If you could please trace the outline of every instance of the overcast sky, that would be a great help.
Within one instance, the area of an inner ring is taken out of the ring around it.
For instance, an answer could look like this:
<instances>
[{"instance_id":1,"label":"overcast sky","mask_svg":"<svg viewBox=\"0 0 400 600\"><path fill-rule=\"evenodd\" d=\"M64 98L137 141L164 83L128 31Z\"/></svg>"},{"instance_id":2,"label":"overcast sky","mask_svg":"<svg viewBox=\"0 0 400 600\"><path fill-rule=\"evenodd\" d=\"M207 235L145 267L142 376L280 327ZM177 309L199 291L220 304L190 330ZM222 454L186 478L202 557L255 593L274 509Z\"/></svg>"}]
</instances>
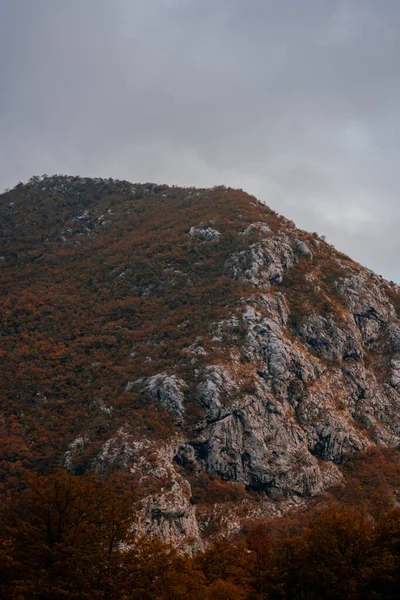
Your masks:
<instances>
[{"instance_id":1,"label":"overcast sky","mask_svg":"<svg viewBox=\"0 0 400 600\"><path fill-rule=\"evenodd\" d=\"M202 186L224 184L249 191L303 228L323 234L341 250L390 279L400 282L400 1L394 0L146 0L0 0L0 190L38 174L62 173L121 178L133 181Z\"/></svg>"}]
</instances>

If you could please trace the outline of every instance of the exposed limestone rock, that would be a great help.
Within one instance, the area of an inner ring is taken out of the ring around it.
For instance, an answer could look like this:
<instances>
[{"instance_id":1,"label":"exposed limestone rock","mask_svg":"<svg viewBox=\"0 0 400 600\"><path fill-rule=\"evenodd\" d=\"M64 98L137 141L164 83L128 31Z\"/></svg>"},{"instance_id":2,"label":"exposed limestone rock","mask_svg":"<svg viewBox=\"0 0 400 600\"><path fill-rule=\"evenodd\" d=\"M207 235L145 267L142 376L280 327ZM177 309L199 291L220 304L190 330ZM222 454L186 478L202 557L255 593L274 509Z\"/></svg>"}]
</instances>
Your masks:
<instances>
[{"instance_id":1,"label":"exposed limestone rock","mask_svg":"<svg viewBox=\"0 0 400 600\"><path fill-rule=\"evenodd\" d=\"M392 373L389 384L398 391L400 391L400 357L395 357L397 358L393 358L390 362L390 364L392 371Z\"/></svg>"},{"instance_id":2,"label":"exposed limestone rock","mask_svg":"<svg viewBox=\"0 0 400 600\"><path fill-rule=\"evenodd\" d=\"M203 543L201 539L194 505L190 504L191 490L189 483L184 479L175 474L171 489L160 494L148 496L142 500L138 508L138 521L136 525L137 535L158 536L165 542L173 544L185 552L195 552L203 549Z\"/></svg>"},{"instance_id":3,"label":"exposed limestone rock","mask_svg":"<svg viewBox=\"0 0 400 600\"><path fill-rule=\"evenodd\" d=\"M74 441L69 444L68 449L65 453L63 459L63 463L65 468L73 472L73 463L74 459L78 457L83 455L84 450L86 446L90 440L86 434L77 437Z\"/></svg>"},{"instance_id":4,"label":"exposed limestone rock","mask_svg":"<svg viewBox=\"0 0 400 600\"><path fill-rule=\"evenodd\" d=\"M213 335L212 337L212 341L223 342L224 338L236 340L237 338L234 333L234 330L240 326L240 321L237 315L233 314L231 318L221 321L217 323L212 323L211 327Z\"/></svg>"},{"instance_id":5,"label":"exposed limestone rock","mask_svg":"<svg viewBox=\"0 0 400 600\"><path fill-rule=\"evenodd\" d=\"M157 401L162 405L176 417L182 421L184 414L184 396L183 389L187 387L184 381L175 375L169 375L166 373L160 373L151 377L145 382L145 386L151 398ZM128 391L133 388L134 383L128 382L126 390Z\"/></svg>"},{"instance_id":6,"label":"exposed limestone rock","mask_svg":"<svg viewBox=\"0 0 400 600\"><path fill-rule=\"evenodd\" d=\"M297 252L302 255L308 258L312 258L312 253L306 243L301 240L297 238L294 241L294 247Z\"/></svg>"},{"instance_id":7,"label":"exposed limestone rock","mask_svg":"<svg viewBox=\"0 0 400 600\"><path fill-rule=\"evenodd\" d=\"M312 495L339 481L341 476L337 466L351 453L368 449L372 443L370 436L384 443L393 443L400 424L399 416L393 422L393 415L399 407L398 394L383 393L372 374L367 375L363 366L363 333L354 321L344 322L339 326L334 320L312 314L302 325L299 332L305 345L294 343L287 335L288 306L282 294L260 294L248 300L243 311L243 321L247 329L247 342L241 349L244 357L254 365L255 394L242 396L235 394L235 382L222 366L210 366L204 370L197 391L200 402L206 409L206 420L198 430L196 439L190 442L194 455L186 449L186 459L228 480L241 482L250 489L265 490L269 495L284 494ZM400 346L399 328L391 327L389 337L393 352ZM308 351L307 347L324 361L338 363L333 372ZM384 301L382 310L390 319L391 307ZM222 393L226 400L222 406L220 399ZM394 358L393 365L400 366Z\"/></svg>"},{"instance_id":8,"label":"exposed limestone rock","mask_svg":"<svg viewBox=\"0 0 400 600\"><path fill-rule=\"evenodd\" d=\"M288 399L290 385L295 381L303 389L305 384L311 381L322 368L312 356L307 354L301 349L297 347L285 337L284 331L275 321L265 318L252 307L248 307L243 316L244 321L248 328L247 343L243 350L247 360L263 359L260 363L260 375L266 381L274 395L281 399Z\"/></svg>"},{"instance_id":9,"label":"exposed limestone rock","mask_svg":"<svg viewBox=\"0 0 400 600\"><path fill-rule=\"evenodd\" d=\"M345 413L340 414L335 406L336 398L331 394L324 394L323 400L320 395L321 390L317 388L311 391L308 398L301 402L297 410L298 421L307 437L307 444L311 453L325 460L340 464L345 456L355 451L366 450L370 445L369 440L352 425L352 419L350 415Z\"/></svg>"},{"instance_id":10,"label":"exposed limestone rock","mask_svg":"<svg viewBox=\"0 0 400 600\"><path fill-rule=\"evenodd\" d=\"M213 365L206 368L203 373L200 382L197 387L197 394L201 405L207 408L207 415L208 419L213 420L220 418L221 412L223 412L223 408L221 404L221 396L230 397L238 387L224 367L219 365Z\"/></svg>"},{"instance_id":11,"label":"exposed limestone rock","mask_svg":"<svg viewBox=\"0 0 400 600\"><path fill-rule=\"evenodd\" d=\"M179 440L174 444L166 444L145 439L138 440L129 432L128 428L121 428L114 437L107 441L93 463L93 470L98 473L107 472L115 469L128 471L137 476L139 486L146 480L146 488L155 490L137 502L135 509L136 519L134 530L138 536L149 535L155 535L168 542L172 543L185 552L190 552L202 549L203 545L199 533L195 507L190 503L191 491L190 484L176 471L173 460Z\"/></svg>"},{"instance_id":12,"label":"exposed limestone rock","mask_svg":"<svg viewBox=\"0 0 400 600\"><path fill-rule=\"evenodd\" d=\"M278 292L273 295L259 293L250 298L242 300L245 308L244 320L246 321L246 311L250 310L249 316L253 315L256 307L259 312L256 314L261 314L266 318L274 322L279 326L286 326L288 321L289 311L289 307L285 296L282 293Z\"/></svg>"},{"instance_id":13,"label":"exposed limestone rock","mask_svg":"<svg viewBox=\"0 0 400 600\"><path fill-rule=\"evenodd\" d=\"M216 238L221 236L221 233L213 227L204 227L206 228L192 226L189 231L189 235L206 241L211 241Z\"/></svg>"},{"instance_id":14,"label":"exposed limestone rock","mask_svg":"<svg viewBox=\"0 0 400 600\"><path fill-rule=\"evenodd\" d=\"M243 250L233 255L227 263L227 268L234 278L245 281L257 287L264 286L273 283L281 283L284 271L289 268L293 267L296 261L294 251L291 245L290 240L285 234L281 234L274 237L264 237L262 243L252 245L247 250Z\"/></svg>"},{"instance_id":15,"label":"exposed limestone rock","mask_svg":"<svg viewBox=\"0 0 400 600\"><path fill-rule=\"evenodd\" d=\"M266 397L261 395L246 398L242 406L234 406L232 411L204 429L200 438L200 443L197 447L199 460L204 460L206 468L221 475L224 479L238 481L252 489L263 490L270 494L283 493L313 494L322 489L318 475L318 464L315 458L308 453L300 429L292 419L280 413L271 412Z\"/></svg>"},{"instance_id":16,"label":"exposed limestone rock","mask_svg":"<svg viewBox=\"0 0 400 600\"><path fill-rule=\"evenodd\" d=\"M391 347L395 353L400 355L400 328L397 324L391 323L388 329L388 333L389 341Z\"/></svg>"},{"instance_id":17,"label":"exposed limestone rock","mask_svg":"<svg viewBox=\"0 0 400 600\"><path fill-rule=\"evenodd\" d=\"M132 390L137 382L132 381L128 381L125 387L125 391L128 392ZM132 354L135 355L135 353ZM142 380L139 381L142 382Z\"/></svg>"},{"instance_id":18,"label":"exposed limestone rock","mask_svg":"<svg viewBox=\"0 0 400 600\"><path fill-rule=\"evenodd\" d=\"M354 325L345 330L339 328L335 322L319 315L311 315L301 326L299 332L302 337L312 350L322 357L328 360L339 359L347 360L348 359L359 360L363 355L360 333Z\"/></svg>"},{"instance_id":19,"label":"exposed limestone rock","mask_svg":"<svg viewBox=\"0 0 400 600\"><path fill-rule=\"evenodd\" d=\"M184 349L184 353L185 352L190 355L195 356L204 356L208 353L207 352L204 347L200 344L202 338L198 337L190 346Z\"/></svg>"},{"instance_id":20,"label":"exposed limestone rock","mask_svg":"<svg viewBox=\"0 0 400 600\"><path fill-rule=\"evenodd\" d=\"M229 261L228 266L234 278L247 281L253 285L258 285L268 282L268 274L266 277L266 281L264 281L266 262L263 252L259 246L253 246L248 250L244 250L234 255Z\"/></svg>"},{"instance_id":21,"label":"exposed limestone rock","mask_svg":"<svg viewBox=\"0 0 400 600\"><path fill-rule=\"evenodd\" d=\"M379 284L379 279L371 272L367 270L363 270L358 273L342 279L337 282L337 287L353 316L354 320L362 335L363 341L367 343L371 343L375 341L380 334L382 325L389 323L396 319L396 313L389 299Z\"/></svg>"},{"instance_id":22,"label":"exposed limestone rock","mask_svg":"<svg viewBox=\"0 0 400 600\"><path fill-rule=\"evenodd\" d=\"M240 232L244 235L251 233L255 231L258 231L265 234L271 233L271 230L266 223L262 222L255 222L257 223L252 223L242 232Z\"/></svg>"},{"instance_id":23,"label":"exposed limestone rock","mask_svg":"<svg viewBox=\"0 0 400 600\"><path fill-rule=\"evenodd\" d=\"M147 440L140 441L135 439L131 436L126 428L120 428L114 436L105 442L100 452L95 459L93 463L93 470L98 473L106 472L109 470L119 469L120 470L128 470L131 463L135 461L139 464L143 459L143 452L149 448L149 444Z\"/></svg>"}]
</instances>

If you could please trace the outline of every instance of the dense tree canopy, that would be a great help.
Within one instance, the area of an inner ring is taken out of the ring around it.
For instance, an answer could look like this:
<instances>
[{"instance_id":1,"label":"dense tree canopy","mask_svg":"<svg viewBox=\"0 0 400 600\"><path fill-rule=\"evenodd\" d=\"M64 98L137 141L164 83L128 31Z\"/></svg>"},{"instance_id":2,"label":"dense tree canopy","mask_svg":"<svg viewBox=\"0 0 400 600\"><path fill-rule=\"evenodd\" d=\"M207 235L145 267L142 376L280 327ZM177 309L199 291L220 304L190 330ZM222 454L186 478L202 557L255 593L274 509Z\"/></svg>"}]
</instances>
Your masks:
<instances>
[{"instance_id":1,"label":"dense tree canopy","mask_svg":"<svg viewBox=\"0 0 400 600\"><path fill-rule=\"evenodd\" d=\"M225 599L236 600L320 600L397 599L400 593L400 509L387 507L376 520L368 513L333 502L316 517L311 512L303 519L293 516L283 522L250 524L240 537L215 543L204 552L193 556L181 555L173 548L155 539L133 538L131 531L134 514L131 494L116 491L111 485L87 475L73 476L61 471L48 476L26 475L23 489L8 498L1 507L0 524L0 593L2 598L20 600L104 599L111 600L209 600Z\"/></svg>"}]
</instances>

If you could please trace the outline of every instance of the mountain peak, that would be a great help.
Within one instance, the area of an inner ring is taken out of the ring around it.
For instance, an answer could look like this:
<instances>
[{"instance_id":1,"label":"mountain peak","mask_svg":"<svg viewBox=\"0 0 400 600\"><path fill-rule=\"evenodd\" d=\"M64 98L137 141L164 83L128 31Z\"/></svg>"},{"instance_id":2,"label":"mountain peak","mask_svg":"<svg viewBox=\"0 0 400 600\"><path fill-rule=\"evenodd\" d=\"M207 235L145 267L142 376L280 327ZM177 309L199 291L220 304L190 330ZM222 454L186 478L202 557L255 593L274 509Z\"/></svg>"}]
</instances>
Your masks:
<instances>
[{"instance_id":1,"label":"mountain peak","mask_svg":"<svg viewBox=\"0 0 400 600\"><path fill-rule=\"evenodd\" d=\"M400 289L336 250L317 234L305 232L244 191L220 187L200 189L56 175L35 177L0 196L3 357L6 372L2 413L6 444L12 445L11 460L2 468L11 470L11 463L42 471L61 466L76 474L92 471L104 477L116 472L137 492L138 531L153 532L183 547L201 547L206 539L211 517L221 532L240 528L242 516L275 516L338 483L344 478L342 466L348 457L379 445L396 447L400 440Z\"/></svg>"}]
</instances>

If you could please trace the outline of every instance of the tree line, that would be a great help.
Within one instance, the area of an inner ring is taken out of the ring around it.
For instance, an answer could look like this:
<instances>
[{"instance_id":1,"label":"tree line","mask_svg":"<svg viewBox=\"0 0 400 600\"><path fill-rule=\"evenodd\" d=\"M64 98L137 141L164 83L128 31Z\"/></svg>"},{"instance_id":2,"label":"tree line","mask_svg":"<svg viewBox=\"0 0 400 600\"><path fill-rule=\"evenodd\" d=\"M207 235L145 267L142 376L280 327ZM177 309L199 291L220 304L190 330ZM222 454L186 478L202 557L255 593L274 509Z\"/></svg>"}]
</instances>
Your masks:
<instances>
[{"instance_id":1,"label":"tree line","mask_svg":"<svg viewBox=\"0 0 400 600\"><path fill-rule=\"evenodd\" d=\"M245 600L396 599L400 597L400 508L376 497L374 514L335 501L305 520L294 517L270 523L249 523L238 538L216 543L194 556L182 555L174 548L156 539L134 538L131 531L134 515L131 492L124 491L91 475L73 476L63 471L47 475L27 474L20 490L9 494L2 503L0 518L0 598L15 600L92 600L187 600Z\"/></svg>"}]
</instances>

